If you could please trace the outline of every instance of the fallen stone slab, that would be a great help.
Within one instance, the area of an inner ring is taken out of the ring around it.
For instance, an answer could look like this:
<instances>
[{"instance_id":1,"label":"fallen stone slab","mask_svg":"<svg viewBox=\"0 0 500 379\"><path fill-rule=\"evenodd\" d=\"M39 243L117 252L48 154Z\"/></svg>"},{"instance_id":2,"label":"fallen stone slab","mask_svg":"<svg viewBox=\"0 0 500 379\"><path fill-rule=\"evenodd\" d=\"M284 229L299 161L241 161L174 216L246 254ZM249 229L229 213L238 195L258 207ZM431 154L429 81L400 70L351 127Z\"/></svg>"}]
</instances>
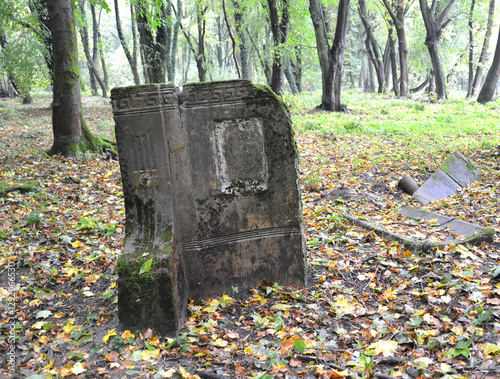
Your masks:
<instances>
[{"instance_id":1,"label":"fallen stone slab","mask_svg":"<svg viewBox=\"0 0 500 379\"><path fill-rule=\"evenodd\" d=\"M492 243L496 237L494 228L488 227L483 227L460 220L455 219L435 213L411 207L404 207L399 210L399 213L413 219L423 219L427 220L436 219L439 226L437 230L442 230L446 229L451 233L462 238L451 238L444 242L422 241L407 237L401 234L388 231L374 224L357 218L347 214L343 216L351 223L367 230L371 230L381 237L395 241L403 244L406 249L414 253L419 251L426 252L432 252L435 248L439 249L451 244L460 245L465 245L467 244L477 246L485 242Z\"/></svg>"},{"instance_id":2,"label":"fallen stone slab","mask_svg":"<svg viewBox=\"0 0 500 379\"><path fill-rule=\"evenodd\" d=\"M414 192L412 198L422 204L425 205L436 200L440 200L449 197L459 190L465 187L469 183L479 181L481 177L480 171L464 156L459 152L454 152L444 162L431 176L423 185Z\"/></svg>"}]
</instances>

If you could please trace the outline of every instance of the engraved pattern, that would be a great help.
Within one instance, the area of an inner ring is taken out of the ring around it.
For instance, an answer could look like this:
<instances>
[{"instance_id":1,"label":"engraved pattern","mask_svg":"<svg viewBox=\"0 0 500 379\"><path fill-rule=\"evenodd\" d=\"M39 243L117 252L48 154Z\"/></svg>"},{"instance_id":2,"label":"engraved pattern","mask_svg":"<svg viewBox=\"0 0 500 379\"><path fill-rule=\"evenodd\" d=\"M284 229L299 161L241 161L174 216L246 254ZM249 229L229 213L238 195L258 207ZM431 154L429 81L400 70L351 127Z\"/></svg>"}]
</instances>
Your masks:
<instances>
[{"instance_id":1,"label":"engraved pattern","mask_svg":"<svg viewBox=\"0 0 500 379\"><path fill-rule=\"evenodd\" d=\"M156 85L150 85L152 86L138 87L134 87L114 90L112 94L111 99L114 114L117 115L133 113L141 113L158 111L160 109L176 109L177 95L174 86L163 87Z\"/></svg>"},{"instance_id":2,"label":"engraved pattern","mask_svg":"<svg viewBox=\"0 0 500 379\"><path fill-rule=\"evenodd\" d=\"M226 83L221 83L217 86L213 84L209 89L199 88L186 86L184 90L187 95L184 105L187 108L203 106L214 104L224 104L241 102L251 96L250 90L254 87L248 87L239 83L232 83L230 86Z\"/></svg>"},{"instance_id":3,"label":"engraved pattern","mask_svg":"<svg viewBox=\"0 0 500 379\"><path fill-rule=\"evenodd\" d=\"M297 235L301 236L301 231L299 228L289 227L283 227L281 228L265 229L243 232L236 234L196 241L184 242L180 243L182 251L197 251L210 248L221 245L246 241L256 239L271 238L289 235Z\"/></svg>"},{"instance_id":4,"label":"engraved pattern","mask_svg":"<svg viewBox=\"0 0 500 379\"><path fill-rule=\"evenodd\" d=\"M267 189L267 182L268 178L267 167L267 161L265 153L264 141L261 122L257 118L243 119L227 120L216 124L215 129L216 143L217 171L222 193L235 194L249 192L258 192Z\"/></svg>"}]
</instances>

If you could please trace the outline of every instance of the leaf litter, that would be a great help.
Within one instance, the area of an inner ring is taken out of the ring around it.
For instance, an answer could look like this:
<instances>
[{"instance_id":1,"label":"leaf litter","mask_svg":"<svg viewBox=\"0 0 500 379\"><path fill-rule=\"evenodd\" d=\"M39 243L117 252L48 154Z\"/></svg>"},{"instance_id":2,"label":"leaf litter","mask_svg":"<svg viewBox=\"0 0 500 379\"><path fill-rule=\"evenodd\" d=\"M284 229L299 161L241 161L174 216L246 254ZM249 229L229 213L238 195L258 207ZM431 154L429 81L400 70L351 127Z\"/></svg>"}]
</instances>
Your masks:
<instances>
[{"instance_id":1,"label":"leaf litter","mask_svg":"<svg viewBox=\"0 0 500 379\"><path fill-rule=\"evenodd\" d=\"M427 254L411 253L398 244L349 223L341 216L348 213L416 238L445 238L434 232L432 222L409 221L397 214L397 208L412 201L394 185L406 173L423 182L450 152L445 141L436 141L430 136L373 135L352 133L335 136L297 132L310 282L304 290L264 281L247 294L234 293L189 304L189 316L177 339L165 338L149 330L143 333L118 329L115 261L122 248L125 220L118 162L90 154L73 158L49 158L44 154L51 142L50 110L46 108L19 108L4 102L0 110L0 143L2 148L0 181L39 180L38 190L26 193L13 192L0 194L0 296L2 300L0 350L15 349L16 376L38 378L78 377L83 378L211 378L234 377L283 378L441 377L460 378L492 378L500 376L500 326L499 241L475 247L450 245ZM428 205L426 209L500 230L499 187L500 173L496 147L468 147L469 136L462 136L460 149L483 170L483 182L470 185L450 198ZM85 113L95 133L113 138L113 123L109 104L87 104ZM15 267L15 283L9 282L8 267ZM8 373L7 357L2 353L2 372ZM15 310L12 314L5 304L14 300Z\"/></svg>"}]
</instances>

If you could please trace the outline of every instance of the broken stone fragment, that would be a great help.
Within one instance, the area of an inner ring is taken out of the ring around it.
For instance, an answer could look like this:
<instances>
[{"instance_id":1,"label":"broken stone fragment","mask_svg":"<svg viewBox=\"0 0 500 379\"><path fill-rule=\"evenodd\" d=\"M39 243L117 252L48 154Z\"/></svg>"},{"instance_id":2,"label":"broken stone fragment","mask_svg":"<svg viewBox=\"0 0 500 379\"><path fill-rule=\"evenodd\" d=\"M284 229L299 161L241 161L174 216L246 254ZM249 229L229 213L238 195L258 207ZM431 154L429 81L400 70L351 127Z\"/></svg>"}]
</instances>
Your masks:
<instances>
[{"instance_id":1,"label":"broken stone fragment","mask_svg":"<svg viewBox=\"0 0 500 379\"><path fill-rule=\"evenodd\" d=\"M465 187L469 183L479 181L481 177L480 171L464 156L459 152L454 152L444 162L419 189L414 192L412 198L420 203L424 205L434 201L443 199L449 197L459 190Z\"/></svg>"}]
</instances>

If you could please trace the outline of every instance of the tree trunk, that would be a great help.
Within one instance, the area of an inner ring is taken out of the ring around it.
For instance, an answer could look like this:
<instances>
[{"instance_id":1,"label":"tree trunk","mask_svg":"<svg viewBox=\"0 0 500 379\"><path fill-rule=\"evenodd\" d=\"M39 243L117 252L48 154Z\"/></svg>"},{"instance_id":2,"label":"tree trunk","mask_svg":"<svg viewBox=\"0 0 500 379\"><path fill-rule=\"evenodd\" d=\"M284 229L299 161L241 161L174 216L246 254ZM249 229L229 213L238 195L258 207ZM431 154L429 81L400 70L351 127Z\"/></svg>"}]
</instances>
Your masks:
<instances>
[{"instance_id":1,"label":"tree trunk","mask_svg":"<svg viewBox=\"0 0 500 379\"><path fill-rule=\"evenodd\" d=\"M244 17L245 11L245 7L236 0L233 0L233 4L235 9L235 15L234 13L236 33L238 36L239 42L239 46L241 70L241 79L250 79L249 60L248 61L249 53L247 35L244 27L245 23Z\"/></svg>"},{"instance_id":2,"label":"tree trunk","mask_svg":"<svg viewBox=\"0 0 500 379\"><path fill-rule=\"evenodd\" d=\"M365 41L367 50L369 54L376 71L377 78L378 84L378 93L384 93L386 89L386 81L385 77L383 61L378 44L373 33L371 25L368 18L368 13L366 4L365 0L358 0L358 10L364 27L366 31L367 36Z\"/></svg>"},{"instance_id":3,"label":"tree trunk","mask_svg":"<svg viewBox=\"0 0 500 379\"><path fill-rule=\"evenodd\" d=\"M330 48L328 40L326 23L321 4L319 0L309 0L309 8L311 17L314 28L318 54L322 76L322 101L321 108L328 111L340 111L344 109L340 102L341 94L341 78L344 56L346 38L350 7L350 0L340 0L339 2L335 35L332 47Z\"/></svg>"},{"instance_id":4,"label":"tree trunk","mask_svg":"<svg viewBox=\"0 0 500 379\"><path fill-rule=\"evenodd\" d=\"M469 70L468 75L468 85L466 98L471 98L472 94L474 75L474 40L473 21L473 17L475 4L475 0L472 0L469 15L468 28L469 26L469 59L468 66Z\"/></svg>"},{"instance_id":5,"label":"tree trunk","mask_svg":"<svg viewBox=\"0 0 500 379\"><path fill-rule=\"evenodd\" d=\"M109 144L104 143L101 139L93 135L87 125L83 116L80 93L80 75L74 9L72 0L48 0L47 3L53 47L53 104L52 117L54 140L49 154L75 155L80 152L89 150L96 151L101 151L106 148L111 148Z\"/></svg>"},{"instance_id":6,"label":"tree trunk","mask_svg":"<svg viewBox=\"0 0 500 379\"><path fill-rule=\"evenodd\" d=\"M405 0L396 0L395 7L395 13L392 4L387 0L383 0L385 6L394 24L398 38L399 58L400 67L399 90L399 96L406 97L409 93L409 74L408 51L404 24L405 12Z\"/></svg>"},{"instance_id":7,"label":"tree trunk","mask_svg":"<svg viewBox=\"0 0 500 379\"><path fill-rule=\"evenodd\" d=\"M492 64L488 72L484 83L478 96L477 101L483 104L492 100L495 93L496 88L500 74L500 28L499 31L499 35Z\"/></svg>"},{"instance_id":8,"label":"tree trunk","mask_svg":"<svg viewBox=\"0 0 500 379\"><path fill-rule=\"evenodd\" d=\"M148 14L145 3L139 2L136 10L137 24L144 58L143 65L147 65L147 70L148 82L155 83L163 83L165 79L166 41L167 32L166 30L165 23L162 22L157 28L156 35L154 35L152 25L153 21L148 18ZM160 11L162 18L165 16L165 5L162 3Z\"/></svg>"},{"instance_id":9,"label":"tree trunk","mask_svg":"<svg viewBox=\"0 0 500 379\"><path fill-rule=\"evenodd\" d=\"M197 43L198 47L197 55L195 57L196 64L198 72L198 77L200 82L206 82L207 66L205 48L206 21L205 16L207 11L207 7L203 6L201 3L197 3L197 19L198 35L198 39Z\"/></svg>"},{"instance_id":10,"label":"tree trunk","mask_svg":"<svg viewBox=\"0 0 500 379\"><path fill-rule=\"evenodd\" d=\"M140 81L137 69L137 62L133 58L127 45L123 33L119 12L118 0L114 0L115 13L116 25L118 36L123 49L130 66L133 76L135 85L139 85Z\"/></svg>"},{"instance_id":11,"label":"tree trunk","mask_svg":"<svg viewBox=\"0 0 500 379\"><path fill-rule=\"evenodd\" d=\"M483 43L483 45L478 63L478 65L474 79L471 96L473 97L478 91L481 84L484 68L488 52L489 45L492 33L493 27L493 21L495 10L495 0L490 0L490 5L489 5L487 26Z\"/></svg>"},{"instance_id":12,"label":"tree trunk","mask_svg":"<svg viewBox=\"0 0 500 379\"><path fill-rule=\"evenodd\" d=\"M178 48L178 37L180 26L181 19L179 14L176 14L175 21L173 27L169 28L168 34L170 35L169 40L170 47L169 50L169 54L167 58L167 73L169 82L175 82L175 66ZM182 10L182 0L177 0L177 9ZM172 1L170 1L168 6L171 10L173 7Z\"/></svg>"},{"instance_id":13,"label":"tree trunk","mask_svg":"<svg viewBox=\"0 0 500 379\"><path fill-rule=\"evenodd\" d=\"M35 14L39 22L41 31L38 35L44 46L45 50L43 56L49 72L51 83L53 79L52 75L54 71L53 70L53 60L52 41L52 37L50 31L50 22L47 7L48 0L33 0L28 2L31 13Z\"/></svg>"},{"instance_id":14,"label":"tree trunk","mask_svg":"<svg viewBox=\"0 0 500 379\"><path fill-rule=\"evenodd\" d=\"M390 49L389 47L389 52L391 65L393 86L393 90L395 94L395 96L399 97L400 95L401 87L397 84L399 84L398 79L397 62L396 55L396 51L394 39L391 27L389 34L389 38L388 38Z\"/></svg>"},{"instance_id":15,"label":"tree trunk","mask_svg":"<svg viewBox=\"0 0 500 379\"><path fill-rule=\"evenodd\" d=\"M271 87L275 93L279 94L281 93L284 81L284 70L283 66L284 62L284 54L282 50L283 45L287 42L288 38L290 21L290 5L289 0L282 0L281 19L279 19L277 1L275 0L267 0L271 30L273 35L273 61L272 66Z\"/></svg>"},{"instance_id":16,"label":"tree trunk","mask_svg":"<svg viewBox=\"0 0 500 379\"><path fill-rule=\"evenodd\" d=\"M443 11L438 15L434 15L436 2L434 0L430 9L427 3L427 0L419 0L421 11L426 29L426 35L425 44L428 49L431 58L436 88L436 93L439 99L447 99L447 91L445 78L442 61L439 50L440 43L439 42L442 32L446 26L450 21L448 17L458 0L449 0L449 2Z\"/></svg>"},{"instance_id":17,"label":"tree trunk","mask_svg":"<svg viewBox=\"0 0 500 379\"><path fill-rule=\"evenodd\" d=\"M291 66L290 60L289 57L285 65L285 75L290 86L291 91L294 95L299 93L296 82Z\"/></svg>"},{"instance_id":18,"label":"tree trunk","mask_svg":"<svg viewBox=\"0 0 500 379\"><path fill-rule=\"evenodd\" d=\"M294 76L298 93L302 92L302 79L303 69L302 56L302 52L300 46L295 47L296 57L296 63L292 62L294 61L290 61L292 68L292 72Z\"/></svg>"}]
</instances>

